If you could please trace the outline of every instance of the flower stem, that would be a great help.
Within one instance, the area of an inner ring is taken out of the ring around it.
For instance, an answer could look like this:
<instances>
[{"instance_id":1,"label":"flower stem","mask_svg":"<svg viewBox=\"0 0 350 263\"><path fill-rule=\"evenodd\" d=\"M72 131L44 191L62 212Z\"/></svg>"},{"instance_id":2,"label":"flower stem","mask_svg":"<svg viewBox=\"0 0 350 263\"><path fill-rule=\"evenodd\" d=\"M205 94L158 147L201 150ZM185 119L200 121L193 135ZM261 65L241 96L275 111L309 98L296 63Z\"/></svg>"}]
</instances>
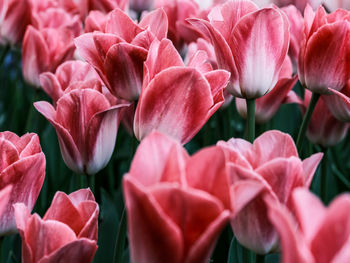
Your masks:
<instances>
[{"instance_id":1,"label":"flower stem","mask_svg":"<svg viewBox=\"0 0 350 263\"><path fill-rule=\"evenodd\" d=\"M91 189L91 191L95 194L96 194L95 191L95 175L87 175L88 184Z\"/></svg>"},{"instance_id":2,"label":"flower stem","mask_svg":"<svg viewBox=\"0 0 350 263\"><path fill-rule=\"evenodd\" d=\"M327 199L327 148L324 148L323 150L324 154L323 158L321 162L321 188L320 195L323 202L326 203Z\"/></svg>"},{"instance_id":3,"label":"flower stem","mask_svg":"<svg viewBox=\"0 0 350 263\"><path fill-rule=\"evenodd\" d=\"M313 112L320 96L320 94L316 93L313 92L312 95L311 99L303 120L298 134L297 141L296 145L300 155L302 147L303 142L306 132L308 126Z\"/></svg>"},{"instance_id":4,"label":"flower stem","mask_svg":"<svg viewBox=\"0 0 350 263\"><path fill-rule=\"evenodd\" d=\"M122 258L125 244L126 232L127 227L126 220L126 213L125 208L124 208L120 221L119 225L119 229L117 235L114 252L114 258L113 262L118 263L122 262Z\"/></svg>"},{"instance_id":5,"label":"flower stem","mask_svg":"<svg viewBox=\"0 0 350 263\"><path fill-rule=\"evenodd\" d=\"M246 139L250 142L252 143L254 141L255 137L255 99L246 99L247 111L247 134Z\"/></svg>"}]
</instances>

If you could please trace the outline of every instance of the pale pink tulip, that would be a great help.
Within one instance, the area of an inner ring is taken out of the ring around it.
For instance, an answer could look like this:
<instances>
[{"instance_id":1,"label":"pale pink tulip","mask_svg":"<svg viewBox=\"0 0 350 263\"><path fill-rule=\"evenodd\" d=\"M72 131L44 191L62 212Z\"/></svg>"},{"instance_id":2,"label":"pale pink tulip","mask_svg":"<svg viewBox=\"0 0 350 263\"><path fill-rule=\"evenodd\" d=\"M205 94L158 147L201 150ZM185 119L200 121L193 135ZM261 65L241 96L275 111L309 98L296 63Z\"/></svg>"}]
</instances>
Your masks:
<instances>
[{"instance_id":1,"label":"pale pink tulip","mask_svg":"<svg viewBox=\"0 0 350 263\"><path fill-rule=\"evenodd\" d=\"M27 207L22 203L18 203L14 205L17 227L22 239L22 262L27 263L39 263L70 262L85 263L92 262L95 253L97 249L97 242L98 220L99 208L90 189L82 189L67 195L62 192L57 192L51 204L42 220L38 214L31 215Z\"/></svg>"},{"instance_id":2,"label":"pale pink tulip","mask_svg":"<svg viewBox=\"0 0 350 263\"><path fill-rule=\"evenodd\" d=\"M316 168L322 157L322 153L315 154L303 161L298 156L297 150L292 138L287 134L277 131L268 131L256 139L253 144L241 139L231 139L227 142L219 141L218 145L222 147L226 152L231 170L230 175L230 185L234 188L245 182L254 182L252 189L256 189L255 184L260 184L264 189L249 202L245 203L232 219L231 223L235 236L240 243L250 249L259 254L263 254L276 251L278 244L278 238L276 230L269 220L267 214L267 206L264 200L265 196L269 196L275 202L283 204L290 207L291 203L291 193L293 189L300 186L307 187L310 185ZM233 201L241 195L250 193L249 188L245 188L245 192L238 192L234 195L230 195Z\"/></svg>"},{"instance_id":3,"label":"pale pink tulip","mask_svg":"<svg viewBox=\"0 0 350 263\"><path fill-rule=\"evenodd\" d=\"M150 48L147 59L144 65L145 70L142 90L136 110L134 124L134 132L136 137L141 140L149 134L154 128L177 139L182 143L186 143L191 139L222 104L224 101L223 94L223 90L227 84L229 77L229 72L222 70L212 70L212 66L207 60L207 56L205 52L198 51L186 67L177 51L170 40L164 39L160 42L155 40Z\"/></svg>"},{"instance_id":4,"label":"pale pink tulip","mask_svg":"<svg viewBox=\"0 0 350 263\"><path fill-rule=\"evenodd\" d=\"M32 133L23 135L22 137L19 137L14 133L6 131L7 132L0 132L0 174L1 178L0 185L1 204L0 219L0 236L6 234L11 234L16 232L16 227L13 209L12 205L18 202L23 202L31 212L34 206L44 181L46 161L45 156L41 149L38 136Z\"/></svg>"},{"instance_id":5,"label":"pale pink tulip","mask_svg":"<svg viewBox=\"0 0 350 263\"><path fill-rule=\"evenodd\" d=\"M230 84L227 88L232 95L238 97L251 99L261 97L271 90L277 82L279 74L288 51L290 35L288 19L282 11L277 8L269 8L259 9L252 1L229 1L219 6L214 7L208 16L210 21L199 19L190 19L189 21L211 41L214 47L219 68L225 69L231 72Z\"/></svg>"}]
</instances>

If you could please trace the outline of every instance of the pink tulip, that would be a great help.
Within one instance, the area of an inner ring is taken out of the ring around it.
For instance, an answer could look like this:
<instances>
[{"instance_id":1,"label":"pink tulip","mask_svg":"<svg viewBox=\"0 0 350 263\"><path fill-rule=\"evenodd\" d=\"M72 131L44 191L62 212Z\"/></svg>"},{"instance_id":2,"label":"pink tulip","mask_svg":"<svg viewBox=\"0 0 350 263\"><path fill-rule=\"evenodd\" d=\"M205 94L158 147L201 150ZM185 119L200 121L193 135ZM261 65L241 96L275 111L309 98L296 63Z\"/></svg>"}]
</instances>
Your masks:
<instances>
[{"instance_id":1,"label":"pink tulip","mask_svg":"<svg viewBox=\"0 0 350 263\"><path fill-rule=\"evenodd\" d=\"M306 6L309 5L314 9L316 9L320 6L323 1L324 0L273 0L272 2L281 7L289 5L293 5L302 12L303 12Z\"/></svg>"},{"instance_id":2,"label":"pink tulip","mask_svg":"<svg viewBox=\"0 0 350 263\"><path fill-rule=\"evenodd\" d=\"M343 89L339 91L333 89L329 89L327 90L331 92L331 95L324 96L323 98L328 108L333 115L334 117L343 122L350 122L350 78L347 84Z\"/></svg>"},{"instance_id":3,"label":"pink tulip","mask_svg":"<svg viewBox=\"0 0 350 263\"><path fill-rule=\"evenodd\" d=\"M198 4L193 0L155 0L154 4L156 8L163 8L167 14L169 25L168 37L173 43L175 47L179 50L181 50L185 42L189 43L195 40L202 35L199 31L186 21L187 18L193 18L193 17L206 19L207 15L207 12L201 12Z\"/></svg>"},{"instance_id":4,"label":"pink tulip","mask_svg":"<svg viewBox=\"0 0 350 263\"><path fill-rule=\"evenodd\" d=\"M278 81L273 89L267 94L261 97L256 100L255 110L255 114L256 122L262 124L268 122L276 113L282 104L285 103L296 102L292 99L296 96L292 89L297 81L297 76L292 77L292 66L290 58L287 56L282 69L280 73ZM246 101L240 98L235 98L236 105L238 112L242 117L246 118L247 114Z\"/></svg>"},{"instance_id":5,"label":"pink tulip","mask_svg":"<svg viewBox=\"0 0 350 263\"><path fill-rule=\"evenodd\" d=\"M312 143L321 145L324 147L328 147L333 146L339 143L346 135L350 126L348 123L337 120L328 109L325 103L329 96L327 95L322 95L315 108L310 121L306 134L308 138ZM302 108L304 115L310 102L311 98L311 92L305 89L304 99L303 103Z\"/></svg>"},{"instance_id":6,"label":"pink tulip","mask_svg":"<svg viewBox=\"0 0 350 263\"><path fill-rule=\"evenodd\" d=\"M154 128L177 139L182 143L186 143L191 139L222 104L224 100L222 91L227 84L229 77L229 73L223 70L212 70L211 64L207 62L207 57L205 52L198 52L192 59L186 67L177 51L170 40L164 39L160 42L156 40L151 44L147 59L144 65L145 71L144 76L143 87L136 110L134 124L134 132L136 137L141 140L149 134Z\"/></svg>"},{"instance_id":7,"label":"pink tulip","mask_svg":"<svg viewBox=\"0 0 350 263\"><path fill-rule=\"evenodd\" d=\"M31 9L30 0L0 0L0 44L9 44L13 45L18 44L22 41L27 24L28 26L31 22Z\"/></svg>"},{"instance_id":8,"label":"pink tulip","mask_svg":"<svg viewBox=\"0 0 350 263\"><path fill-rule=\"evenodd\" d=\"M0 132L0 173L1 177L0 186L0 208L0 236L7 234L11 234L16 232L16 225L12 205L18 202L23 202L31 212L42 187L45 175L45 169L46 163L45 156L41 149L38 136L32 133L23 135L22 137L19 137L14 133L6 131L7 132Z\"/></svg>"},{"instance_id":9,"label":"pink tulip","mask_svg":"<svg viewBox=\"0 0 350 263\"><path fill-rule=\"evenodd\" d=\"M349 12L344 10L338 10L331 14L327 14L323 7L319 7L315 14L309 6L305 11L305 17L304 38L300 49L298 70L298 74L301 82L305 87L314 92L322 94L329 94L328 88L334 89L339 91L345 87L350 75L350 59L343 59L350 57L350 31Z\"/></svg>"},{"instance_id":10,"label":"pink tulip","mask_svg":"<svg viewBox=\"0 0 350 263\"><path fill-rule=\"evenodd\" d=\"M47 102L41 101L33 104L39 112L46 117L55 128L57 133L61 150L62 156L67 166L75 172L91 175L96 173L106 166L113 152L122 111L122 109L129 104L112 104L108 97L104 95L101 85L95 82L87 82L83 83L83 88L77 88L65 93L56 103L56 108Z\"/></svg>"},{"instance_id":11,"label":"pink tulip","mask_svg":"<svg viewBox=\"0 0 350 263\"><path fill-rule=\"evenodd\" d=\"M219 234L229 220L229 214L230 202L228 192L227 174L225 167L225 155L219 147L212 147L204 149L190 157L179 143L158 132L153 132L142 141L133 159L129 173L123 177L124 196L127 212L130 253L132 262L144 263L153 262L186 263L208 262Z\"/></svg>"},{"instance_id":12,"label":"pink tulip","mask_svg":"<svg viewBox=\"0 0 350 263\"><path fill-rule=\"evenodd\" d=\"M293 5L288 5L290 6L283 7L281 10L287 15L290 26L290 41L289 50L288 52L293 64L293 71L296 72L298 63L298 59L300 50L300 47L302 43L304 31L304 19L300 11Z\"/></svg>"},{"instance_id":13,"label":"pink tulip","mask_svg":"<svg viewBox=\"0 0 350 263\"><path fill-rule=\"evenodd\" d=\"M212 9L209 15L208 15L210 22L199 19L190 19L189 21L211 41L214 47L219 68L225 69L231 72L230 84L227 88L232 95L238 97L251 99L261 97L272 89L276 83L288 50L290 34L288 21L283 12L276 8L268 8L260 9L251 1L229 1Z\"/></svg>"},{"instance_id":14,"label":"pink tulip","mask_svg":"<svg viewBox=\"0 0 350 263\"><path fill-rule=\"evenodd\" d=\"M97 31L101 31L102 32L104 31L107 20L107 16L102 12L98 11L91 11L85 20L85 27L84 29L85 33Z\"/></svg>"},{"instance_id":15,"label":"pink tulip","mask_svg":"<svg viewBox=\"0 0 350 263\"><path fill-rule=\"evenodd\" d=\"M317 197L305 189L296 189L293 193L293 206L295 213L295 218L285 207L277 205L273 202L267 202L269 209L269 218L276 228L280 236L282 251L282 263L292 263L296 262L301 263L345 262L349 262L350 241L349 243L350 229L350 194L344 194L339 196L326 208Z\"/></svg>"},{"instance_id":16,"label":"pink tulip","mask_svg":"<svg viewBox=\"0 0 350 263\"><path fill-rule=\"evenodd\" d=\"M253 144L241 139L231 139L227 142L219 141L218 145L222 147L226 152L231 170L230 177L230 185L234 188L245 182L254 182L261 185L264 189L249 202L245 203L231 221L232 228L237 239L241 244L259 254L263 254L275 251L277 249L278 241L276 230L267 217L267 206L264 201L265 196L269 196L275 202L287 205L289 208L291 203L290 197L293 189L299 186L309 187L318 164L322 157L322 153L315 154L301 162L298 156L297 150L292 138L287 134L277 131L268 131L256 139ZM241 194L246 194L250 193L249 188ZM239 193L230 197L234 200ZM256 189L254 183L252 189Z\"/></svg>"},{"instance_id":17,"label":"pink tulip","mask_svg":"<svg viewBox=\"0 0 350 263\"><path fill-rule=\"evenodd\" d=\"M98 75L91 65L85 62L79 61L67 61L59 66L56 70L55 74L50 72L46 72L40 75L40 83L43 89L52 99L55 105L60 97L64 95L65 92L68 92L75 88L81 86L85 87L92 86L100 89L102 84Z\"/></svg>"},{"instance_id":18,"label":"pink tulip","mask_svg":"<svg viewBox=\"0 0 350 263\"><path fill-rule=\"evenodd\" d=\"M97 242L98 220L99 208L90 189L82 189L67 195L62 192L57 192L55 195L51 205L42 220L38 214L31 215L27 207L22 203L18 203L14 205L16 222L22 241L22 262L27 263L75 262L80 263L92 262L95 253L97 249Z\"/></svg>"},{"instance_id":19,"label":"pink tulip","mask_svg":"<svg viewBox=\"0 0 350 263\"><path fill-rule=\"evenodd\" d=\"M162 9L155 10L144 17L138 25L128 17L128 15L119 9L116 9L110 13L106 23L104 33L98 32L84 34L75 39L75 43L81 56L94 67L108 88L116 97L130 101L137 100L140 94L142 84L143 72L143 64L146 59L149 47L154 38L162 39L167 35L167 20L166 15Z\"/></svg>"},{"instance_id":20,"label":"pink tulip","mask_svg":"<svg viewBox=\"0 0 350 263\"><path fill-rule=\"evenodd\" d=\"M126 10L128 6L128 0L87 0L88 2L88 6L89 6L88 10L96 10L101 11L105 13L107 13L117 8L121 9L122 10Z\"/></svg>"}]
</instances>

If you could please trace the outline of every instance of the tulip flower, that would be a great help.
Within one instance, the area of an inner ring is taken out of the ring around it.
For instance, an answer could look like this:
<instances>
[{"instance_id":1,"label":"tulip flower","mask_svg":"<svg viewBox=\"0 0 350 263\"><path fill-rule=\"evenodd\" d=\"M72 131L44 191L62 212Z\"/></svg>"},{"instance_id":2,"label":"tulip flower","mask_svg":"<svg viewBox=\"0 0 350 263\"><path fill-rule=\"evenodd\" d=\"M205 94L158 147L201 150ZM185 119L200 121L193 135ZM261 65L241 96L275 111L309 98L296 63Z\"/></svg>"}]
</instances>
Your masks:
<instances>
[{"instance_id":1,"label":"tulip flower","mask_svg":"<svg viewBox=\"0 0 350 263\"><path fill-rule=\"evenodd\" d=\"M178 142L158 132L154 131L142 141L138 148L131 165L129 173L123 177L124 198L127 212L130 253L132 262L143 263L151 262L156 263L160 262L183 263L208 262L219 234L229 220L230 203L224 152L218 147L212 147L204 149L190 157Z\"/></svg>"},{"instance_id":2,"label":"tulip flower","mask_svg":"<svg viewBox=\"0 0 350 263\"><path fill-rule=\"evenodd\" d=\"M86 83L85 87L90 87L92 82L97 88L101 88L100 79L98 75L91 65L85 62L79 61L67 61L60 65L56 70L55 74L50 72L46 72L40 75L40 83L43 89L52 99L55 105L60 97L66 92L72 90L72 83L75 87L82 83Z\"/></svg>"},{"instance_id":3,"label":"tulip flower","mask_svg":"<svg viewBox=\"0 0 350 263\"><path fill-rule=\"evenodd\" d=\"M201 33L194 27L185 20L188 18L193 18L193 17L206 19L207 15L207 12L202 12L198 4L193 0L155 0L154 4L156 8L162 8L166 12L168 19L168 37L173 43L176 48L181 51L185 43L195 42L198 37L201 37Z\"/></svg>"},{"instance_id":4,"label":"tulip flower","mask_svg":"<svg viewBox=\"0 0 350 263\"><path fill-rule=\"evenodd\" d=\"M18 202L24 203L31 212L42 187L45 175L45 169L46 163L45 156L41 149L38 136L32 132L19 137L15 134L11 132L6 131L4 132L0 132L0 174L1 178L0 185L0 208L0 236L7 234L17 233L12 205Z\"/></svg>"},{"instance_id":5,"label":"tulip flower","mask_svg":"<svg viewBox=\"0 0 350 263\"><path fill-rule=\"evenodd\" d=\"M154 4L154 0L129 0L129 2L130 8L136 12L141 14L144 11L151 10Z\"/></svg>"},{"instance_id":6,"label":"tulip flower","mask_svg":"<svg viewBox=\"0 0 350 263\"><path fill-rule=\"evenodd\" d=\"M259 254L265 254L271 252L276 251L278 244L278 238L276 230L267 217L267 206L264 201L265 196L269 196L275 202L291 207L291 193L293 189L300 186L309 187L315 171L322 157L322 153L315 154L303 161L300 160L293 139L287 134L277 131L268 131L256 139L253 144L241 139L231 139L227 142L221 141L217 144L225 150L231 170L230 175L230 183L231 187L235 187L237 183L241 184L242 182L251 181L261 184L264 189L256 196L251 201L246 203L231 221L231 225L236 238L244 246ZM233 199L239 195L230 196ZM246 193L251 192L247 188Z\"/></svg>"},{"instance_id":7,"label":"tulip flower","mask_svg":"<svg viewBox=\"0 0 350 263\"><path fill-rule=\"evenodd\" d=\"M333 115L328 109L325 103L325 98L330 97L327 95L323 95L318 102L312 115L306 134L309 140L314 144L318 144L324 147L334 146L340 142L346 135L350 126L348 123L339 121ZM303 114L310 103L311 97L311 92L305 89L304 100L301 106Z\"/></svg>"},{"instance_id":8,"label":"tulip flower","mask_svg":"<svg viewBox=\"0 0 350 263\"><path fill-rule=\"evenodd\" d=\"M274 87L278 79L279 74L288 51L290 37L288 20L282 11L276 8L268 8L260 9L251 1L229 1L212 9L208 16L210 22L199 19L189 19L190 23L192 24L210 40L214 47L219 68L225 69L231 72L230 84L227 88L232 95L240 98L253 99L263 96Z\"/></svg>"},{"instance_id":9,"label":"tulip flower","mask_svg":"<svg viewBox=\"0 0 350 263\"><path fill-rule=\"evenodd\" d=\"M119 98L130 101L137 100L140 94L141 90L143 74L143 64L146 59L149 47L154 38L162 39L167 35L167 20L166 15L162 9L155 10L144 17L138 25L128 17L128 15L119 9L116 9L110 13L106 23L104 33L98 32L84 34L75 39L75 43L80 54L87 62L94 66L103 81L112 94Z\"/></svg>"},{"instance_id":10,"label":"tulip flower","mask_svg":"<svg viewBox=\"0 0 350 263\"><path fill-rule=\"evenodd\" d=\"M300 49L298 69L299 79L304 86L313 92L320 94L329 94L329 88L339 91L345 87L349 78L350 70L350 59L344 59L350 56L350 23L348 20L350 13L344 10L338 10L331 14L327 14L321 5L315 14L310 8L306 8L305 15L304 40Z\"/></svg>"},{"instance_id":11,"label":"tulip flower","mask_svg":"<svg viewBox=\"0 0 350 263\"><path fill-rule=\"evenodd\" d=\"M280 236L282 251L282 263L291 263L298 262L302 263L341 262L347 262L349 258L350 245L349 241L350 231L350 216L349 212L350 206L350 194L343 194L339 196L330 204L328 208L324 207L322 203L316 196L305 189L296 189L293 193L293 205L295 217L285 207L277 205L272 202L267 202L269 209L269 218L276 228Z\"/></svg>"},{"instance_id":12,"label":"tulip flower","mask_svg":"<svg viewBox=\"0 0 350 263\"><path fill-rule=\"evenodd\" d=\"M316 9L322 4L323 0L273 0L272 2L281 7L289 5L294 5L299 11L303 12L306 6L309 5L314 9Z\"/></svg>"},{"instance_id":13,"label":"tulip flower","mask_svg":"<svg viewBox=\"0 0 350 263\"><path fill-rule=\"evenodd\" d=\"M329 10L332 12L336 11L335 10L340 8L350 10L350 2L346 0L323 0L324 4L327 8Z\"/></svg>"},{"instance_id":14,"label":"tulip flower","mask_svg":"<svg viewBox=\"0 0 350 263\"><path fill-rule=\"evenodd\" d=\"M136 110L134 124L134 132L136 137L141 140L149 134L154 128L177 139L182 143L186 143L191 139L222 104L224 102L223 91L229 79L229 73L223 70L212 70L211 64L207 62L207 57L205 52L198 52L192 59L186 67L177 51L170 40L164 39L160 42L156 40L151 45L145 65L145 71L143 83L143 87Z\"/></svg>"},{"instance_id":15,"label":"tulip flower","mask_svg":"<svg viewBox=\"0 0 350 263\"><path fill-rule=\"evenodd\" d=\"M104 31L107 19L107 16L103 13L99 11L91 11L85 20L85 25L84 29L85 33L97 31L101 31L102 32Z\"/></svg>"},{"instance_id":16,"label":"tulip flower","mask_svg":"<svg viewBox=\"0 0 350 263\"><path fill-rule=\"evenodd\" d=\"M97 249L97 242L98 220L99 208L90 189L82 189L67 195L62 192L57 192L54 197L52 203L43 218L36 214L31 215L27 207L22 203L18 203L14 205L16 222L22 241L22 262L27 263L46 262L50 263L59 262L68 262L87 263L92 261Z\"/></svg>"},{"instance_id":17,"label":"tulip flower","mask_svg":"<svg viewBox=\"0 0 350 263\"><path fill-rule=\"evenodd\" d=\"M31 9L30 0L0 0L0 44L9 44L13 45L18 44L22 41L26 27L31 23Z\"/></svg>"},{"instance_id":18,"label":"tulip flower","mask_svg":"<svg viewBox=\"0 0 350 263\"><path fill-rule=\"evenodd\" d=\"M95 82L88 82L82 85L86 88L78 88L65 93L56 103L56 108L47 102L41 101L33 104L39 112L49 120L56 130L61 150L62 156L67 166L72 170L78 173L93 175L106 166L113 152L122 109L129 104L119 104L113 105L103 93L101 85Z\"/></svg>"},{"instance_id":19,"label":"tulip flower","mask_svg":"<svg viewBox=\"0 0 350 263\"><path fill-rule=\"evenodd\" d=\"M262 124L268 122L276 113L283 103L297 102L293 99L297 96L292 89L297 81L297 76L292 77L292 66L290 58L287 56L282 69L280 73L278 81L273 89L267 94L261 97L256 100L255 110L255 114L256 122ZM247 109L245 100L240 98L235 98L236 105L238 112L242 117L247 118Z\"/></svg>"}]
</instances>

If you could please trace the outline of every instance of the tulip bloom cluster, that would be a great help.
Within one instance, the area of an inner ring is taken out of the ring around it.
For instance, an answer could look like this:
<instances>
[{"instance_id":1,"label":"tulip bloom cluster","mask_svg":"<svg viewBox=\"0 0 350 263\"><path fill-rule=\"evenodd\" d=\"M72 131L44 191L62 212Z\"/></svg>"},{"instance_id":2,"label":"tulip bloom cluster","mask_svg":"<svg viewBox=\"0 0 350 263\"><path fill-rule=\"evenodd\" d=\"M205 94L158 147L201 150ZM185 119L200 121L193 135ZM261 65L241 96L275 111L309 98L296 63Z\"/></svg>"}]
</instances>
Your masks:
<instances>
[{"instance_id":1,"label":"tulip bloom cluster","mask_svg":"<svg viewBox=\"0 0 350 263\"><path fill-rule=\"evenodd\" d=\"M0 129L5 131L0 133L0 242L0 252L17 243L7 235L18 234L21 239L21 256L18 248L11 249L13 257L26 263L88 262L116 262L148 263L152 262L195 263L236 261L240 258L245 262L255 257L258 263L266 254L281 253L281 263L349 262L350 207L349 194L336 195L350 187L348 157L350 153L348 132L350 119L350 10L346 1L310 0L88 0L0 0L0 73L0 80L6 91L0 93ZM327 209L311 191L317 193L325 203L336 197ZM30 103L25 126L18 123ZM8 74L7 70L22 71L24 83L16 79L18 72ZM305 136L310 143L302 145ZM67 175L67 167L74 173ZM242 247L251 251L242 253Z\"/></svg>"}]
</instances>

